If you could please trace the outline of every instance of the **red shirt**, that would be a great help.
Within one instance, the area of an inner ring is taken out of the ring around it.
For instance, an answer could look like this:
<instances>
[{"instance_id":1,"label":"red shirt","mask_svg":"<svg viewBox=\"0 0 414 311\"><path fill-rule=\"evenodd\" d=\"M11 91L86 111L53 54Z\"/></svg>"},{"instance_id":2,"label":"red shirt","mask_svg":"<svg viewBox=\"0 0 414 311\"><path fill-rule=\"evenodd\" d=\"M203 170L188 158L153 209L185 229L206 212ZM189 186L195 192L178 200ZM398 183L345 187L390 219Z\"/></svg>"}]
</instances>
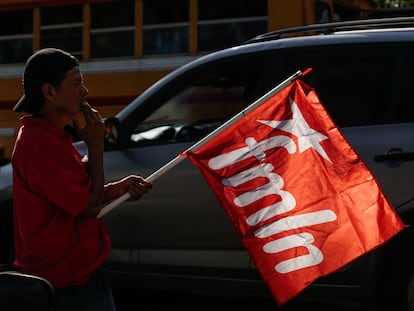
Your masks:
<instances>
[{"instance_id":1,"label":"red shirt","mask_svg":"<svg viewBox=\"0 0 414 311\"><path fill-rule=\"evenodd\" d=\"M19 131L15 144L12 157L15 236L15 265L20 271L44 277L48 280L57 288L78 285L84 283L88 280L90 273L100 266L108 254L111 246L110 238L102 221L96 217L81 217L80 215L88 205L91 195L91 182L86 169L86 163L82 162L82 157L72 144L72 137L53 124L37 117L27 116L22 119L22 126Z\"/></svg>"}]
</instances>

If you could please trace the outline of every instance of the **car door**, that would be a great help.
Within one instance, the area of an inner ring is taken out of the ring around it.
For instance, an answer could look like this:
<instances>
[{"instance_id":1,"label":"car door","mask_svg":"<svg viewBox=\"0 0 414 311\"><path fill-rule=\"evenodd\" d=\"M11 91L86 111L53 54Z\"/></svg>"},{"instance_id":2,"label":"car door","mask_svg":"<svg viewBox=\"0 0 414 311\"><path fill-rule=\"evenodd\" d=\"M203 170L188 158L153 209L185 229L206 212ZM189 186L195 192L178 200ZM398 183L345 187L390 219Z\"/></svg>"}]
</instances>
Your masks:
<instances>
[{"instance_id":1,"label":"car door","mask_svg":"<svg viewBox=\"0 0 414 311\"><path fill-rule=\"evenodd\" d=\"M128 147L105 152L105 172L107 181L112 181L132 173L147 177L180 154L196 142L251 103L255 97L263 95L255 93L256 86L260 81L264 58L259 55L250 55L221 59L200 65L183 72L166 82L158 83L149 96L145 95L136 108L127 107L128 114L121 122L132 122L132 124L120 124L120 129L133 128L128 134ZM104 220L110 233L113 243L113 250L109 260L145 264L216 267L240 267L247 268L252 264L233 226L199 171L188 160L184 160L153 181L153 189L136 202L127 201L104 216Z\"/></svg>"},{"instance_id":2,"label":"car door","mask_svg":"<svg viewBox=\"0 0 414 311\"><path fill-rule=\"evenodd\" d=\"M272 82L272 77L279 77L296 69L312 68L312 72L302 79L314 88L328 111L347 139L372 172L394 208L404 210L413 208L414 191L412 187L414 180L414 96L411 88L414 83L411 73L414 68L414 62L411 55L414 51L414 45L410 42L393 42L361 43L357 41L350 44L313 46L306 48L274 51L269 59L269 73L266 80Z\"/></svg>"}]
</instances>

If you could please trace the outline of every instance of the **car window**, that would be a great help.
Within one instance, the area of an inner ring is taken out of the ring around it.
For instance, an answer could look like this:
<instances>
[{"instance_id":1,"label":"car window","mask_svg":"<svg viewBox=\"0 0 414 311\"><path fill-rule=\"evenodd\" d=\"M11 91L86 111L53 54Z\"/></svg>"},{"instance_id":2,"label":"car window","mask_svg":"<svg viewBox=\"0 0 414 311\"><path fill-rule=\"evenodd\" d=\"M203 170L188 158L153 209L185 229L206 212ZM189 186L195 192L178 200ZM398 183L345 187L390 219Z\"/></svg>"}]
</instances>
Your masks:
<instances>
[{"instance_id":1,"label":"car window","mask_svg":"<svg viewBox=\"0 0 414 311\"><path fill-rule=\"evenodd\" d=\"M256 87L260 80L263 59L256 57L235 57L219 64L210 64L190 74L193 78L180 79L181 85L177 89L176 93L171 95L160 107L147 116L144 120L137 125L131 137L131 141L135 144L148 144L173 143L200 139L249 105L257 97ZM192 81L187 85L183 85L182 81ZM161 88L158 92L164 92Z\"/></svg>"},{"instance_id":2,"label":"car window","mask_svg":"<svg viewBox=\"0 0 414 311\"><path fill-rule=\"evenodd\" d=\"M305 54L301 51L277 52L276 55L272 55L271 68L268 81L291 73L300 69L312 68L311 74L302 78L306 83L313 87L337 124L342 127L405 122L414 122L414 98L410 76L414 66L414 62L412 57L414 50L413 44L366 44L312 48L307 49ZM272 61L279 58L278 62Z\"/></svg>"}]
</instances>

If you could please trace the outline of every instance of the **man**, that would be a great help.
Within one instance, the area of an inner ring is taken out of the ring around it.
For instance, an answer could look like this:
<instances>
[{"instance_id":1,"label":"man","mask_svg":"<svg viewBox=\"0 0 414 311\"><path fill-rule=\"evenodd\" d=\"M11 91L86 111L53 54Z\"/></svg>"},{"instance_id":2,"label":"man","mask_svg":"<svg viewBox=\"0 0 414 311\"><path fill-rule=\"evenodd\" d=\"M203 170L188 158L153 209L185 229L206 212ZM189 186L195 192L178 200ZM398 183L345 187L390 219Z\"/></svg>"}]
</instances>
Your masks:
<instances>
[{"instance_id":1,"label":"man","mask_svg":"<svg viewBox=\"0 0 414 311\"><path fill-rule=\"evenodd\" d=\"M40 276L48 280L55 287L56 299L56 310L86 310L113 311L115 308L110 287L99 272L99 268L108 254L111 246L110 238L102 221L97 217L103 205L127 192L131 193L131 199L138 199L153 186L140 176L130 175L117 182L104 185L103 144L105 127L101 117L85 100L89 92L84 83L77 59L70 54L60 49L48 48L37 51L26 62L23 79L24 94L13 110L30 114L21 118L22 125L18 134L12 156L13 176L13 192L15 227L15 267L22 272ZM70 124L74 125L77 136L85 142L88 148L87 159L83 158L72 144L72 137L64 129ZM82 128L76 117L83 113L85 124Z\"/></svg>"}]
</instances>

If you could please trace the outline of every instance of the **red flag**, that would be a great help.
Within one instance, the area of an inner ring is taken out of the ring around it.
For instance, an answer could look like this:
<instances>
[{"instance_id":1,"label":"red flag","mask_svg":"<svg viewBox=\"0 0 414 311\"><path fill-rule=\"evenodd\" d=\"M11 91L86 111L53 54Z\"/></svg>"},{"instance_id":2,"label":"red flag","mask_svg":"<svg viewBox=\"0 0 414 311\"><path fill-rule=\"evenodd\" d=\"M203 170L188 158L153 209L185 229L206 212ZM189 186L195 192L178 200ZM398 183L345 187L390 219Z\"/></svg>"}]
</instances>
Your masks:
<instances>
[{"instance_id":1,"label":"red flag","mask_svg":"<svg viewBox=\"0 0 414 311\"><path fill-rule=\"evenodd\" d=\"M269 99L194 152L189 152L188 157L200 170L228 215L257 268L279 305L283 304L294 297L316 279L337 270L363 254L384 243L405 227L400 219L385 197L372 174L340 132L320 102L314 90L301 81L296 81Z\"/></svg>"}]
</instances>

